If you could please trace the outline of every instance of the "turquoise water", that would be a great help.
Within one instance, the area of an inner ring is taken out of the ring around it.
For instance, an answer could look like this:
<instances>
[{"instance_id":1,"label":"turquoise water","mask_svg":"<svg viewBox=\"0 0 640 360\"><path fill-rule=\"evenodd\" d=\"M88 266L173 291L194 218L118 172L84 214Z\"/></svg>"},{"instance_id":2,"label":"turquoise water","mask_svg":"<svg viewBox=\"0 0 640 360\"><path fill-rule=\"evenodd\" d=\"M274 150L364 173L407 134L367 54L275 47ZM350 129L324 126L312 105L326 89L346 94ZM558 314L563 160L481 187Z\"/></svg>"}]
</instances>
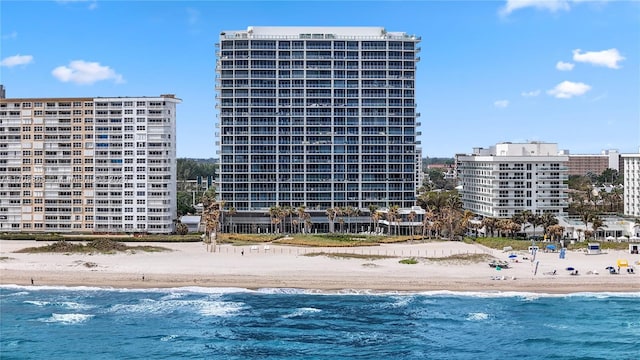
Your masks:
<instances>
[{"instance_id":1,"label":"turquoise water","mask_svg":"<svg viewBox=\"0 0 640 360\"><path fill-rule=\"evenodd\" d=\"M266 289L260 290L189 288L141 290L1 286L0 294L0 359L7 359L385 359L640 359L640 293L549 295L509 293L467 293L435 292L406 294L353 292L325 293L287 289Z\"/></svg>"}]
</instances>

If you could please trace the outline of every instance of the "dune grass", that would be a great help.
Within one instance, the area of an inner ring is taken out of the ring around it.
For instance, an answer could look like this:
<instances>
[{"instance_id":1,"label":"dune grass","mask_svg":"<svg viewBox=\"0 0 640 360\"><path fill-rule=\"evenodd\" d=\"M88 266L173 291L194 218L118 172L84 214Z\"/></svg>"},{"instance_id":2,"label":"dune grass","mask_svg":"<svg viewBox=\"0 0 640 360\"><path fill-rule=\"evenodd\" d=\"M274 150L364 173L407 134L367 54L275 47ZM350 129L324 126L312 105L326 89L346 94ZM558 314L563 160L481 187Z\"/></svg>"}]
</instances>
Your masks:
<instances>
[{"instance_id":1,"label":"dune grass","mask_svg":"<svg viewBox=\"0 0 640 360\"><path fill-rule=\"evenodd\" d=\"M393 256L379 255L356 254L350 253L339 253L317 252L312 252L314 253L309 253L302 255L312 257L319 256L326 256L332 258L360 259L371 260L377 260L389 258L393 258Z\"/></svg>"},{"instance_id":2,"label":"dune grass","mask_svg":"<svg viewBox=\"0 0 640 360\"><path fill-rule=\"evenodd\" d=\"M109 239L99 239L88 242L86 245L81 243L74 243L62 240L44 246L27 248L15 251L17 253L90 253L111 254L119 252L134 252L139 251L148 252L171 251L170 249L156 246L128 246L120 242Z\"/></svg>"},{"instance_id":3,"label":"dune grass","mask_svg":"<svg viewBox=\"0 0 640 360\"><path fill-rule=\"evenodd\" d=\"M411 236L379 236L355 234L290 234L286 235L276 234L224 234L218 234L217 243L230 243L236 245L244 245L258 243L269 243L285 245L312 247L347 247L370 246L377 246L381 244L406 242L410 240Z\"/></svg>"},{"instance_id":4,"label":"dune grass","mask_svg":"<svg viewBox=\"0 0 640 360\"><path fill-rule=\"evenodd\" d=\"M399 261L399 263L404 264L417 264L418 262L419 261L415 258L409 258L407 259L403 259Z\"/></svg>"}]
</instances>

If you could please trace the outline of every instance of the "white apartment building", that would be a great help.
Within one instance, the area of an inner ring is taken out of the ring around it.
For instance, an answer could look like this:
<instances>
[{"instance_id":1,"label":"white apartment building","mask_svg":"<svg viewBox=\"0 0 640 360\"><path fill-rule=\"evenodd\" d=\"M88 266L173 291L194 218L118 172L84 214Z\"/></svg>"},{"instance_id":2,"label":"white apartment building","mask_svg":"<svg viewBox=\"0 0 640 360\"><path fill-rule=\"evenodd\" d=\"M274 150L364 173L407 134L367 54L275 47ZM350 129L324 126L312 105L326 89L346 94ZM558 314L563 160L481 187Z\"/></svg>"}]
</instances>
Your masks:
<instances>
[{"instance_id":1,"label":"white apartment building","mask_svg":"<svg viewBox=\"0 0 640 360\"><path fill-rule=\"evenodd\" d=\"M621 155L624 165L624 201L624 214L631 216L640 217L640 151L636 154L623 154Z\"/></svg>"},{"instance_id":2,"label":"white apartment building","mask_svg":"<svg viewBox=\"0 0 640 360\"><path fill-rule=\"evenodd\" d=\"M0 178L0 231L47 232L132 232L172 233L176 214L176 105L181 101L173 95L162 95L158 97L56 98L28 98L0 99Z\"/></svg>"},{"instance_id":3,"label":"white apartment building","mask_svg":"<svg viewBox=\"0 0 640 360\"><path fill-rule=\"evenodd\" d=\"M568 178L566 164L569 158L565 155L558 155L557 144L534 142L528 143L500 143L487 149L475 148L471 155L460 154L456 155L458 176L462 185L461 196L464 208L482 216L501 218L508 218L525 210L529 210L536 214L551 213L558 215L566 215L565 210L568 206L567 186L565 182Z\"/></svg>"},{"instance_id":4,"label":"white apartment building","mask_svg":"<svg viewBox=\"0 0 640 360\"><path fill-rule=\"evenodd\" d=\"M220 160L219 193L228 208L236 208L235 222L241 222L241 213L263 214L272 206L298 208L302 206L311 211L321 212L334 207L351 207L366 210L371 204L380 208L396 205L407 208L414 205L419 181L421 156L415 98L415 78L420 38L400 32L388 32L382 27L250 27L246 30L221 32L217 51L216 78ZM318 222L326 217L318 215Z\"/></svg>"}]
</instances>

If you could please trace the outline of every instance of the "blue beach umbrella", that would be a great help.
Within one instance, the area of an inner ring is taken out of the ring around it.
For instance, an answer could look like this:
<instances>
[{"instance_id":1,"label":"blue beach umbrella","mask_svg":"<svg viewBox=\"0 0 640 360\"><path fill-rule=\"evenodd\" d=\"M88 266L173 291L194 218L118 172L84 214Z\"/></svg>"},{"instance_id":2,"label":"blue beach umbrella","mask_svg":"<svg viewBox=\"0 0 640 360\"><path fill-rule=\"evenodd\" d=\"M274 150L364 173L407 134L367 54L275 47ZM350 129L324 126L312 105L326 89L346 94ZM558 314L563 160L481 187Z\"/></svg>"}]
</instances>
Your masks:
<instances>
[{"instance_id":1,"label":"blue beach umbrella","mask_svg":"<svg viewBox=\"0 0 640 360\"><path fill-rule=\"evenodd\" d=\"M566 269L567 271L571 271L575 270L574 267L567 267Z\"/></svg>"},{"instance_id":2,"label":"blue beach umbrella","mask_svg":"<svg viewBox=\"0 0 640 360\"><path fill-rule=\"evenodd\" d=\"M556 246L554 245L548 245L545 247L549 250L555 250L556 248Z\"/></svg>"},{"instance_id":3,"label":"blue beach umbrella","mask_svg":"<svg viewBox=\"0 0 640 360\"><path fill-rule=\"evenodd\" d=\"M511 258L515 258L519 255L513 254L512 254L507 257Z\"/></svg>"}]
</instances>

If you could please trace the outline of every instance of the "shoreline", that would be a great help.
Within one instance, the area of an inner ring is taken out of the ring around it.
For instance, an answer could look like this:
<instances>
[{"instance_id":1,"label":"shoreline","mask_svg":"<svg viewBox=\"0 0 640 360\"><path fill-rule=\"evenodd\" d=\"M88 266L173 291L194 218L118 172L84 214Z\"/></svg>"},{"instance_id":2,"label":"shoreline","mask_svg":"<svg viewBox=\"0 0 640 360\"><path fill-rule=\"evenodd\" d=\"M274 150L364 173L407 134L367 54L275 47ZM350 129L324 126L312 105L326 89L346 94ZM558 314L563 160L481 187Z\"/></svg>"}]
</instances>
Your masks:
<instances>
[{"instance_id":1,"label":"shoreline","mask_svg":"<svg viewBox=\"0 0 640 360\"><path fill-rule=\"evenodd\" d=\"M620 251L594 256L571 252L567 254L567 259L559 259L557 254L541 253L534 262L527 260L527 253L519 253L519 260L511 260L509 267L501 271L490 268L486 262L469 262L447 259L453 254L487 254L501 260L509 260L507 253L458 242L436 242L417 244L395 244L376 247L340 249L315 249L271 245L268 251L263 248L256 251L249 246L222 245L217 253L208 252L205 244L195 243L152 244L172 249L171 251L155 253L81 254L31 254L14 252L25 247L43 246L43 242L7 240L0 240L0 285L31 286L31 278L35 286L75 286L126 289L177 288L183 287L232 288L253 290L269 288L294 289L323 292L360 291L379 292L417 292L440 291L465 292L520 292L544 294L564 294L597 292L622 293L640 293L640 274L609 275L604 268L624 256L629 260L629 264L637 267L638 256ZM326 256L308 256L309 251L310 252L387 253L395 256L381 259L345 258ZM412 256L419 253L418 264L400 264L399 260ZM565 269L568 265L580 270L580 276L572 276ZM555 269L558 275L547 275Z\"/></svg>"},{"instance_id":2,"label":"shoreline","mask_svg":"<svg viewBox=\"0 0 640 360\"><path fill-rule=\"evenodd\" d=\"M116 276L84 277L70 279L68 274L38 274L34 276L34 286L29 282L32 277L10 271L3 271L0 285L30 287L46 286L53 287L93 287L105 289L166 289L196 287L219 289L243 289L255 291L262 289L290 289L323 292L363 291L368 292L393 292L406 293L446 291L451 292L484 292L488 293L501 292L515 292L545 294L606 293L640 293L640 284L605 281L587 284L564 281L556 281L552 283L537 279L495 280L491 282L485 281L447 281L446 279L434 281L412 282L395 279L392 285L383 282L351 278L346 278L341 280L300 278L296 280L238 276L226 276L218 280L196 279L189 275L159 274L144 281L134 279L134 274L117 274Z\"/></svg>"}]
</instances>

